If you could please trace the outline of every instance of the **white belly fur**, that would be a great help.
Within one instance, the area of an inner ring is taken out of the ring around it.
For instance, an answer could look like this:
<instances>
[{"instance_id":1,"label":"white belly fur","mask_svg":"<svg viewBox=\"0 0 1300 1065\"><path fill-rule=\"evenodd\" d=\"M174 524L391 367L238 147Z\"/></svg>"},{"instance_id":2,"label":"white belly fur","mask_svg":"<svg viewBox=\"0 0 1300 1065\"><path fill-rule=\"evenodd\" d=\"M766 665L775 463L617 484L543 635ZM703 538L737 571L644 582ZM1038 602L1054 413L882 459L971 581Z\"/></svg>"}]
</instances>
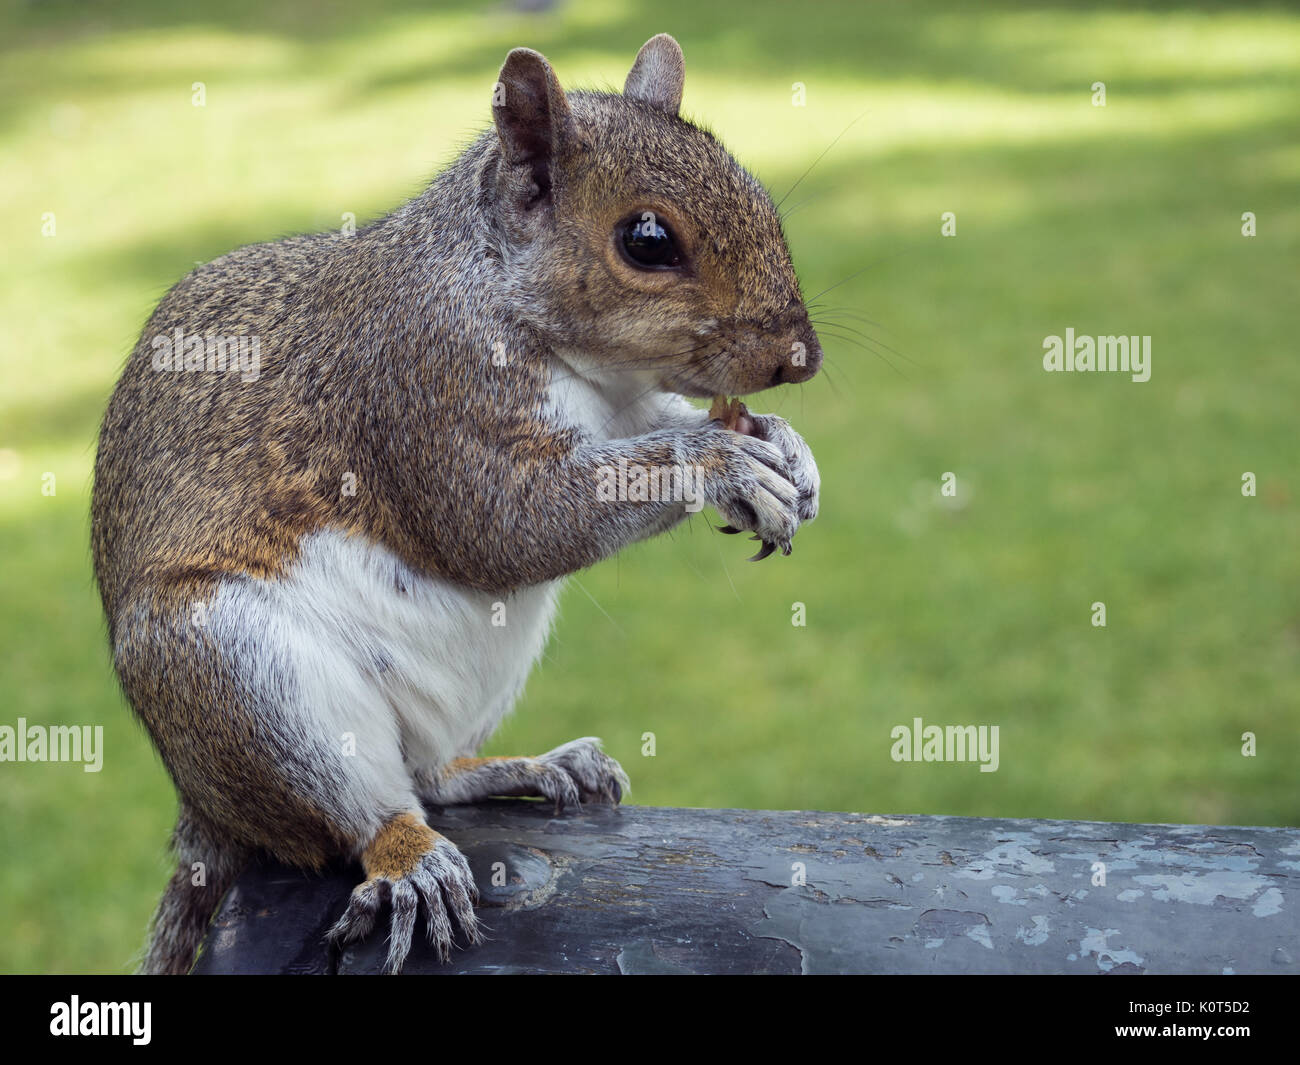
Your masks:
<instances>
[{"instance_id":1,"label":"white belly fur","mask_svg":"<svg viewBox=\"0 0 1300 1065\"><path fill-rule=\"evenodd\" d=\"M410 790L409 775L473 753L511 709L546 641L555 612L559 581L522 589L505 598L416 573L384 547L360 537L327 530L304 537L296 564L278 580L243 583L223 589L213 606L214 622L238 617L241 624L270 642L271 659L298 676L292 701L308 705L281 707L288 718L303 714L302 725L316 735L356 737L356 768L375 785L361 790L386 794Z\"/></svg>"},{"instance_id":2,"label":"white belly fur","mask_svg":"<svg viewBox=\"0 0 1300 1065\"><path fill-rule=\"evenodd\" d=\"M329 763L336 774L327 801L362 839L378 829L382 812L416 808L415 775L428 773L454 758L473 754L512 708L549 636L562 579L523 589L504 598L417 573L380 544L331 530L303 538L298 558L287 573L274 580L239 579L222 584L211 603L211 634L247 672L244 680L262 695L263 712L276 715L282 734L297 737L305 758ZM644 391L644 384L623 379L614 387L570 374L548 397L549 414L600 441L666 426L701 424L705 417L679 397Z\"/></svg>"}]
</instances>

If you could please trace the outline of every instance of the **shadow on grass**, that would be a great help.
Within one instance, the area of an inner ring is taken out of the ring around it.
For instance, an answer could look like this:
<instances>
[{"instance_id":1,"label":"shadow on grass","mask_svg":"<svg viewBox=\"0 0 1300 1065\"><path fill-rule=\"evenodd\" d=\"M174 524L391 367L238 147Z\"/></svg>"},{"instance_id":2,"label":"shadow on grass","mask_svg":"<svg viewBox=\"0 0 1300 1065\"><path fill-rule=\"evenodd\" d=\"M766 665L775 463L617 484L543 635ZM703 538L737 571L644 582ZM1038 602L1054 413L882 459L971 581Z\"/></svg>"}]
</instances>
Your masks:
<instances>
[{"instance_id":1,"label":"shadow on grass","mask_svg":"<svg viewBox=\"0 0 1300 1065\"><path fill-rule=\"evenodd\" d=\"M434 6L414 0L393 0L367 5L363 15L348 4L231 2L190 6L151 2L126 3L90 15L72 4L28 5L0 42L0 54L100 40L112 48L114 37L140 32L218 31L303 47L292 65L255 70L234 49L194 66L195 75L281 82L319 73L319 49L333 46L366 48L368 38L391 28L473 23L474 42L446 55L350 80L342 74L353 100L402 88L459 79L490 82L509 48L525 44L546 52L563 74L567 57L597 52L629 61L643 39L665 29L679 36L687 52L688 72L700 70L779 85L782 96L791 80L836 81L851 79L969 86L1035 94L1087 90L1093 80L1107 80L1116 65L1124 69L1117 81L1126 95L1155 95L1192 89L1268 88L1297 84L1296 61L1256 61L1247 70L1206 66L1198 55L1158 52L1145 70L1145 35L1154 29L1153 15L1187 16L1189 29L1215 18L1285 17L1293 9L1262 3L1222 4L1174 2L1068 4L999 2L974 5L956 0L919 5L845 2L805 5L795 17L785 0L757 0L742 9L687 0L621 5L570 2L542 14L520 15L510 3L443 2ZM62 63L57 53L42 58L41 82L18 81L3 109L9 119L37 102L47 106L86 92L98 97L177 85L174 67L138 68L110 79L82 67L74 56Z\"/></svg>"},{"instance_id":2,"label":"shadow on grass","mask_svg":"<svg viewBox=\"0 0 1300 1065\"><path fill-rule=\"evenodd\" d=\"M986 285L991 279L970 260L970 240L962 241L958 258L933 237L936 223L919 232L914 215L872 208L871 174L889 189L906 187L905 175L949 183L956 174L969 187L1001 187L1015 204L1002 214L981 218L972 232L981 249L1038 243L1046 260L1062 255L1061 233L1083 225L1085 232L1074 234L1081 242L1117 241L1112 232L1097 230L1091 220L1105 217L1134 238L1116 253L1150 263L1153 280L1166 272L1168 250L1150 238L1164 230L1193 246L1213 246L1216 226L1225 238L1236 233L1231 206L1247 196L1256 210L1279 214L1293 209L1293 184L1284 173L1263 176L1252 168L1252 152L1289 142L1290 121L1260 121L1229 130L1161 137L1135 133L1042 144L946 146L940 153L912 147L870 156L839 150L819 163L806 182L815 199L786 225L808 296L834 286L820 301L830 307L858 307L865 297L868 312L886 332L907 326L870 306L871 281L885 271L907 270L933 281L948 273L957 285ZM111 277L115 285L139 291L147 309L195 265L242 245L311 230L318 213L309 202L286 214L278 207L241 217L234 233L227 213L200 216L174 233L79 256L62 268L71 284L88 289ZM10 439L52 443L90 440L104 397L95 386L9 410ZM882 355L911 378L924 369ZM785 184L798 175L794 166L774 177ZM848 340L842 345L851 358L858 345ZM1216 198L1225 214L1215 219ZM827 340L832 354L841 341Z\"/></svg>"}]
</instances>

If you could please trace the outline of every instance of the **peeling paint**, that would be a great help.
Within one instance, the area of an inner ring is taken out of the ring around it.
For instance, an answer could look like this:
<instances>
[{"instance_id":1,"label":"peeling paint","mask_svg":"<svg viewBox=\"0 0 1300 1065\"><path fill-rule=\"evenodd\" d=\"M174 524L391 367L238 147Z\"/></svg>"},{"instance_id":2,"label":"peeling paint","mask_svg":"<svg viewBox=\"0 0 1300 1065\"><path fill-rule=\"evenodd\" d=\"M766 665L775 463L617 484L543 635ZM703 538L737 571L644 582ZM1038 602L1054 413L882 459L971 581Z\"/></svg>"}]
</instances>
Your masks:
<instances>
[{"instance_id":1,"label":"peeling paint","mask_svg":"<svg viewBox=\"0 0 1300 1065\"><path fill-rule=\"evenodd\" d=\"M1281 891L1276 888L1269 888L1255 901L1252 912L1255 917L1264 917L1273 915L1281 912L1283 899Z\"/></svg>"},{"instance_id":2,"label":"peeling paint","mask_svg":"<svg viewBox=\"0 0 1300 1065\"><path fill-rule=\"evenodd\" d=\"M1084 956L1091 954L1096 956L1098 968L1104 971L1110 971L1117 965L1128 963L1141 968L1144 964L1144 959L1132 951L1123 949L1112 949L1107 944L1107 939L1113 935L1120 935L1119 930L1110 928L1103 931L1089 927L1080 944L1081 950Z\"/></svg>"},{"instance_id":3,"label":"peeling paint","mask_svg":"<svg viewBox=\"0 0 1300 1065\"><path fill-rule=\"evenodd\" d=\"M850 814L586 807L560 817L536 803L502 801L470 807L429 808L429 823L464 849L479 885L492 938L471 949L457 949L445 966L422 942L413 949L407 972L476 972L1095 973L1300 973L1300 835L1296 829L1135 825L940 817L885 817ZM213 925L198 972L374 972L384 963L387 925L333 962L321 939L355 886L358 870L343 867L315 877L266 866L241 876ZM1115 875L1107 888L1090 885L1090 869L1099 860ZM486 876L505 854L509 883L493 890ZM803 882L792 884L791 862L802 863Z\"/></svg>"},{"instance_id":4,"label":"peeling paint","mask_svg":"<svg viewBox=\"0 0 1300 1065\"><path fill-rule=\"evenodd\" d=\"M691 970L660 957L657 953L653 942L649 940L639 940L624 947L617 955L616 962L620 973L626 975L692 975Z\"/></svg>"},{"instance_id":5,"label":"peeling paint","mask_svg":"<svg viewBox=\"0 0 1300 1065\"><path fill-rule=\"evenodd\" d=\"M968 868L960 870L954 875L971 879L984 880L1009 871L1022 875L1051 873L1055 872L1055 863L1032 851L1027 843L1036 846L1041 846L1040 842L1033 839L1031 833L1017 833L1016 836L1027 837L1026 843L1011 839L999 841L999 845L988 851L980 858L974 859Z\"/></svg>"},{"instance_id":6,"label":"peeling paint","mask_svg":"<svg viewBox=\"0 0 1300 1065\"><path fill-rule=\"evenodd\" d=\"M1251 898L1269 885L1268 880L1262 876L1231 871L1220 871L1201 874L1188 872L1176 875L1164 874L1137 876L1133 880L1153 888L1152 894L1154 898L1163 901L1171 900L1200 905L1212 905L1217 898L1245 900Z\"/></svg>"},{"instance_id":7,"label":"peeling paint","mask_svg":"<svg viewBox=\"0 0 1300 1065\"><path fill-rule=\"evenodd\" d=\"M1050 926L1049 917L1042 915L1031 916L1032 929L1027 929L1023 927L1018 927L1015 935L1017 940L1029 946L1040 946L1048 940L1050 932Z\"/></svg>"},{"instance_id":8,"label":"peeling paint","mask_svg":"<svg viewBox=\"0 0 1300 1065\"><path fill-rule=\"evenodd\" d=\"M1017 888L1007 885L996 885L991 888L991 893L994 898L1001 903L1006 904L1023 906L1028 905L1029 899L1017 899Z\"/></svg>"}]
</instances>

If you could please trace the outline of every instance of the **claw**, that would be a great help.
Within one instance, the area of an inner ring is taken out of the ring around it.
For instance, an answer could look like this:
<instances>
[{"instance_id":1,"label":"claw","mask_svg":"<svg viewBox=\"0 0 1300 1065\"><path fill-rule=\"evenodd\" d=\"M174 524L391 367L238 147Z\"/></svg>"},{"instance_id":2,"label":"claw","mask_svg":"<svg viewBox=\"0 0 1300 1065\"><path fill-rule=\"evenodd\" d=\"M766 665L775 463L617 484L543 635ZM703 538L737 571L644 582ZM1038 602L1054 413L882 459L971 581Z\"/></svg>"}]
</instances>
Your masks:
<instances>
[{"instance_id":1,"label":"claw","mask_svg":"<svg viewBox=\"0 0 1300 1065\"><path fill-rule=\"evenodd\" d=\"M764 541L761 550L747 560L755 562L765 559L775 551L776 547L774 543Z\"/></svg>"},{"instance_id":2,"label":"claw","mask_svg":"<svg viewBox=\"0 0 1300 1065\"><path fill-rule=\"evenodd\" d=\"M719 532L730 535L737 534L742 531L729 524L716 527Z\"/></svg>"}]
</instances>

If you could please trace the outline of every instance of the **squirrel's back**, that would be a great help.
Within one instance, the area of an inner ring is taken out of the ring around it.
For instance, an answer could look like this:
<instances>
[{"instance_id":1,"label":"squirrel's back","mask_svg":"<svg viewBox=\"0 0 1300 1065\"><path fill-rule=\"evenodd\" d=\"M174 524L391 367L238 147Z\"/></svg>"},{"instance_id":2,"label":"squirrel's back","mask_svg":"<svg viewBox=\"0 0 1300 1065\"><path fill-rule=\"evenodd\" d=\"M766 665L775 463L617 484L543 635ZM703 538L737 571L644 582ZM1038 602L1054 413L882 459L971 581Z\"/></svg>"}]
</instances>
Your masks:
<instances>
[{"instance_id":1,"label":"squirrel's back","mask_svg":"<svg viewBox=\"0 0 1300 1065\"><path fill-rule=\"evenodd\" d=\"M382 491L410 438L400 420L472 422L478 394L466 351L492 352L492 338L515 338L507 315L492 308L492 268L500 256L473 208L486 139L477 142L419 198L350 236L331 232L242 247L194 270L170 290L151 316L110 400L100 433L93 502L93 553L111 629L120 600L136 580L158 581L190 595L204 590L223 572L269 577L293 560L301 535L328 525L383 536L384 525L400 525L399 500ZM492 381L495 390L512 388L509 367Z\"/></svg>"}]
</instances>

